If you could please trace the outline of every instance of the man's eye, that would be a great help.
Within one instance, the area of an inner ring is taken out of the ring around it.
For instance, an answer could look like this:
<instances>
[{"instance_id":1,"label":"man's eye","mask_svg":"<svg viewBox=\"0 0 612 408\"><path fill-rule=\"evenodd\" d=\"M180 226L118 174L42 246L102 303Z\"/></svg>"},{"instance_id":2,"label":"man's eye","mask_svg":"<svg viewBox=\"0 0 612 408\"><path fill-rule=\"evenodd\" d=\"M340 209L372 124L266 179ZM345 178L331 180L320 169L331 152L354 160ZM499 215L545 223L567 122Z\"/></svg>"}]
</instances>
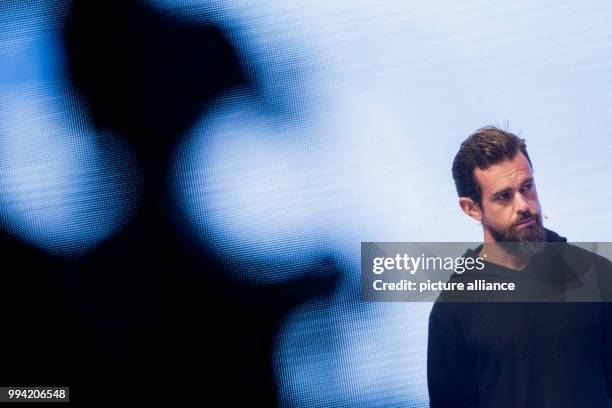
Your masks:
<instances>
[{"instance_id":1,"label":"man's eye","mask_svg":"<svg viewBox=\"0 0 612 408\"><path fill-rule=\"evenodd\" d=\"M524 192L525 191L530 191L533 187L533 183L529 183L525 185L524 185L521 190Z\"/></svg>"},{"instance_id":2,"label":"man's eye","mask_svg":"<svg viewBox=\"0 0 612 408\"><path fill-rule=\"evenodd\" d=\"M499 201L506 201L508 199L509 195L506 193L502 194L501 194L496 197L496 200Z\"/></svg>"}]
</instances>

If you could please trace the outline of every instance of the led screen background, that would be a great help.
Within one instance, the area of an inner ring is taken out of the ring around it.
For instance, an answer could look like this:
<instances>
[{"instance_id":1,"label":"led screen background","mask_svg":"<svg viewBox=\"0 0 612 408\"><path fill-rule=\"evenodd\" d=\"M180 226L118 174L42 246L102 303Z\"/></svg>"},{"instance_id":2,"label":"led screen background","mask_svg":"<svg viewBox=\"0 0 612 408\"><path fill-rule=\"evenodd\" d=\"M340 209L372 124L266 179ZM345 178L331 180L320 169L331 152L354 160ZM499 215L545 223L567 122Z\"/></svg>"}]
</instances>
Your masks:
<instances>
[{"instance_id":1,"label":"led screen background","mask_svg":"<svg viewBox=\"0 0 612 408\"><path fill-rule=\"evenodd\" d=\"M72 331L56 337L65 347L67 381L91 369L75 362L90 352L84 345L115 344L104 350L120 364L135 344L152 336L158 327L178 331L169 344L177 346L181 337L190 337L178 363L164 351L159 370L174 367L198 390L199 371L186 362L196 352L203 367L214 351L206 347L207 332L214 332L223 356L237 351L239 328L224 332L229 321L251 325L241 357L212 358L224 391L248 382L265 385L253 398L288 406L355 405L427 406L425 368L428 304L363 304L357 297L360 241L479 241L481 227L460 213L449 167L461 141L481 125L498 125L520 133L527 141L547 226L574 241L607 241L612 221L607 205L612 198L610 156L612 33L609 23L612 7L604 1L575 4L564 2L443 2L263 1L249 2L217 1L5 2L0 8L0 217L5 241L20 249L12 257L37 256L36 273L48 281L59 275L58 291L72 300L42 297L28 312L48 302L70 311ZM133 375L142 375L144 354L128 364ZM75 353L64 335L82 340ZM20 311L16 294L4 306ZM92 325L84 336L79 330L82 318ZM226 295L244 302L236 305L221 301ZM231 363L245 361L243 373ZM213 306L217 325L208 323ZM91 393L97 386L78 382Z\"/></svg>"}]
</instances>

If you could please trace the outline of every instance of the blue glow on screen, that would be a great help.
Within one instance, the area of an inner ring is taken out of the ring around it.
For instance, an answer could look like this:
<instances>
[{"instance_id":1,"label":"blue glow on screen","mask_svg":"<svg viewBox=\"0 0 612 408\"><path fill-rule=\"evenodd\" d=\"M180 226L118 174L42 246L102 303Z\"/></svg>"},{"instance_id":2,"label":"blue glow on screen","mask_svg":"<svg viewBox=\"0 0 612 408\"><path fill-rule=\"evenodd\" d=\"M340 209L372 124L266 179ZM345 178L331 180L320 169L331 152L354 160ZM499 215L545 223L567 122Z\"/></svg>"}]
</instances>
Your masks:
<instances>
[{"instance_id":1,"label":"blue glow on screen","mask_svg":"<svg viewBox=\"0 0 612 408\"><path fill-rule=\"evenodd\" d=\"M481 227L460 213L449 167L461 141L480 126L495 124L519 131L527 140L547 226L574 241L608 241L611 228L612 174L611 157L612 99L612 4L605 2L518 1L425 2L283 1L276 0L207 2L191 0L146 2L189 22L216 21L243 60L245 72L257 80L257 92L235 89L219 98L215 107L189 130L175 152L169 175L178 207L202 248L212 249L219 258L229 260L228 276L253 284L275 284L318 272L312 268L323 258L334 259L342 273L342 282L328 295L311 300L292 311L278 329L273 360L281 404L289 406L427 406L425 355L429 304L363 304L358 301L359 245L360 241L478 241L481 237ZM99 134L91 127L84 104L62 78L62 56L56 53L49 12L21 13L13 5L2 23L0 55L0 216L4 227L23 240L50 251L86 251L118 231L132 216L138 201L138 169L128 147L119 141L119 135Z\"/></svg>"},{"instance_id":2,"label":"blue glow on screen","mask_svg":"<svg viewBox=\"0 0 612 408\"><path fill-rule=\"evenodd\" d=\"M20 86L5 92L0 98L2 107L0 111L0 187L1 217L7 229L20 238L51 252L71 254L82 253L112 234L124 224L136 207L138 187L135 163L130 162L129 150L110 134L98 135L88 128L85 119L66 114L72 109L63 110L65 103L76 96L64 93L61 84L52 84L48 86L38 84L33 86ZM104 139L104 145L96 144L96 138Z\"/></svg>"},{"instance_id":3,"label":"blue glow on screen","mask_svg":"<svg viewBox=\"0 0 612 408\"><path fill-rule=\"evenodd\" d=\"M45 8L50 5L43 2L30 9L13 5L1 21L3 36L1 40L0 71L0 223L13 235L48 252L70 256L83 254L122 228L137 208L139 188L138 168L128 146L111 133L94 131L82 99L68 83L63 70L64 59L52 18L58 19Z\"/></svg>"},{"instance_id":4,"label":"blue glow on screen","mask_svg":"<svg viewBox=\"0 0 612 408\"><path fill-rule=\"evenodd\" d=\"M431 305L427 303L397 304L363 304L337 296L324 302L319 299L300 306L285 322L279 334L275 358L282 406L385 406L424 407L428 406L427 386L424 374L426 367L426 344L421 340L427 336L427 321Z\"/></svg>"},{"instance_id":5,"label":"blue glow on screen","mask_svg":"<svg viewBox=\"0 0 612 408\"><path fill-rule=\"evenodd\" d=\"M296 266L303 262L314 262L324 253L328 239L324 226L325 202L322 197L311 193L313 183L312 162L313 155L308 146L299 142L305 138L297 129L282 133L248 102L238 100L228 100L213 118L200 124L188 140L177 151L176 158L174 187L179 192L178 202L205 245L214 248L223 258L233 258L238 265L228 273L235 273L244 279L271 282L293 277L300 271ZM249 263L266 263L266 268L250 273ZM269 267L274 264L293 265L286 273Z\"/></svg>"},{"instance_id":6,"label":"blue glow on screen","mask_svg":"<svg viewBox=\"0 0 612 408\"><path fill-rule=\"evenodd\" d=\"M194 169L183 193L185 205L202 226L216 228L210 238L225 256L238 256L248 248L267 254L271 265L288 265L280 271L271 267L267 273L240 275L256 283L292 278L291 260L295 254L314 264L310 251L333 253L347 277L334 293L301 306L291 313L279 330L275 363L281 403L288 406L428 406L425 375L426 323L429 305L362 305L357 300L358 248L360 241L479 241L481 227L460 213L449 166L460 142L478 127L491 124L509 127L527 139L544 210L550 217L546 225L573 240L605 240L612 223L607 203L612 199L612 168L607 164L612 145L604 130L611 126L610 57L612 49L612 30L607 23L612 7L602 1L586 5L558 2L441 2L296 2L261 1L256 4L184 2L182 7L166 2L155 2L185 18L194 18L212 9L250 26L251 41L263 43L272 31L276 37L295 39L294 27L311 42L312 55L297 54L288 66L313 66L320 70L310 85L321 97L301 101L303 112L319 112L303 121L287 122L284 128L261 133L261 123L272 119L247 106L259 103L242 94L216 116L229 129L240 129L228 138L219 128L209 127L216 152L234 152L235 156L214 154L198 164L186 152L182 164ZM206 196L214 202L189 199L197 172L209 174L212 168L229 172L205 181L220 194ZM261 66L279 61L270 55L294 55L291 43L285 48L266 48L267 53L250 54L250 64ZM255 211L275 213L245 222ZM265 78L274 89L275 77ZM256 182L259 190L244 186ZM278 246L275 237L284 237Z\"/></svg>"}]
</instances>

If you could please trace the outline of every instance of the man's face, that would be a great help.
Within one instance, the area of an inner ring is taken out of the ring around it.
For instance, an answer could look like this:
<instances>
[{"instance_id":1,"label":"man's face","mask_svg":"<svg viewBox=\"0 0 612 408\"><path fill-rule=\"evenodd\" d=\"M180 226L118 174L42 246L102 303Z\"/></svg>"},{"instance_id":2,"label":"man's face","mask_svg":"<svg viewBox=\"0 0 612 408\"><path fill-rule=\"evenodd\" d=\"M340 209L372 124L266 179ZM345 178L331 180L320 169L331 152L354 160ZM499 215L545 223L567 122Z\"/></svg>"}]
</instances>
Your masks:
<instances>
[{"instance_id":1,"label":"man's face","mask_svg":"<svg viewBox=\"0 0 612 408\"><path fill-rule=\"evenodd\" d=\"M525 156L519 152L513 159L504 161L483 170L476 168L474 174L482 192L480 210L481 219L486 235L492 237L495 242L540 242L545 240L545 234L537 192L531 168Z\"/></svg>"}]
</instances>

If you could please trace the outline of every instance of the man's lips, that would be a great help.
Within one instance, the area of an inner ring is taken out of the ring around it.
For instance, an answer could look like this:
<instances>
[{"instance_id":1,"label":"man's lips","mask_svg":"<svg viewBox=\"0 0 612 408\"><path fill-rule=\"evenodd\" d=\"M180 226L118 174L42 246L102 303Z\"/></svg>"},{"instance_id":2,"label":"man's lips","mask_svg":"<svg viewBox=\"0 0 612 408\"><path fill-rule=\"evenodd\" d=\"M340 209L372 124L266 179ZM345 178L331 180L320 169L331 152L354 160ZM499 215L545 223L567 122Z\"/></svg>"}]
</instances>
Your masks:
<instances>
[{"instance_id":1,"label":"man's lips","mask_svg":"<svg viewBox=\"0 0 612 408\"><path fill-rule=\"evenodd\" d=\"M516 227L525 227L531 225L536 222L536 217L532 217L528 219L527 219L515 224Z\"/></svg>"}]
</instances>

